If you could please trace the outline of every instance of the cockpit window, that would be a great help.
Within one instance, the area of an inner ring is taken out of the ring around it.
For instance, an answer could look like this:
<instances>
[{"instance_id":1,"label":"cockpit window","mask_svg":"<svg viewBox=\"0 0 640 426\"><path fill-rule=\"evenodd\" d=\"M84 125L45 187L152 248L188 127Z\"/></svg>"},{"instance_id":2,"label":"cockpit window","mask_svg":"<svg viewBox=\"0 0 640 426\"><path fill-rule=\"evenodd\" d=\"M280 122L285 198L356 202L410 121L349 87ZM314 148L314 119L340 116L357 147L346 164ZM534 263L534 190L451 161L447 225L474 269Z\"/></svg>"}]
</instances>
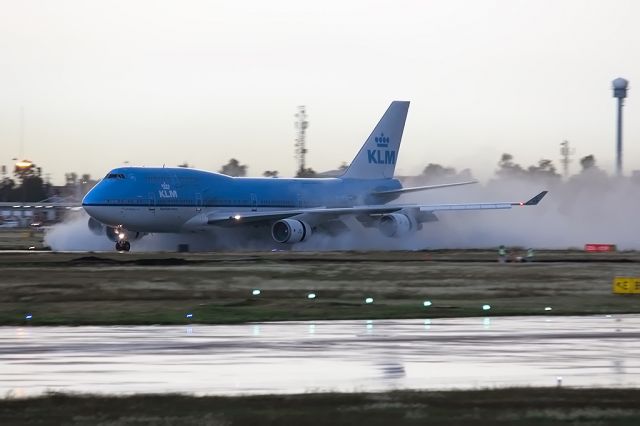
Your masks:
<instances>
[{"instance_id":1,"label":"cockpit window","mask_svg":"<svg viewBox=\"0 0 640 426\"><path fill-rule=\"evenodd\" d=\"M104 178L107 179L125 179L125 175L120 173L110 173Z\"/></svg>"}]
</instances>

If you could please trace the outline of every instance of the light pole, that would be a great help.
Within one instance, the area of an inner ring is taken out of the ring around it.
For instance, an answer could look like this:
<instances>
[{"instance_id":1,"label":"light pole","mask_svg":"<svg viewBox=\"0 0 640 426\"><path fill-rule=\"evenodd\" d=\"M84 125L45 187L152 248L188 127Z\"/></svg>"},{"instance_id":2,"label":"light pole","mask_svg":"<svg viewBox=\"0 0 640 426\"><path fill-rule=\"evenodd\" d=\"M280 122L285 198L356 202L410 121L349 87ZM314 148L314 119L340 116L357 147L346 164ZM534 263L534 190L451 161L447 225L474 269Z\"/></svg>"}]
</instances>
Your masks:
<instances>
[{"instance_id":1,"label":"light pole","mask_svg":"<svg viewBox=\"0 0 640 426\"><path fill-rule=\"evenodd\" d=\"M616 172L618 177L622 176L622 109L624 104L624 100L627 96L628 82L625 78L617 78L612 82L613 96L618 99L617 110L617 137L616 154L617 152L616 161Z\"/></svg>"}]
</instances>

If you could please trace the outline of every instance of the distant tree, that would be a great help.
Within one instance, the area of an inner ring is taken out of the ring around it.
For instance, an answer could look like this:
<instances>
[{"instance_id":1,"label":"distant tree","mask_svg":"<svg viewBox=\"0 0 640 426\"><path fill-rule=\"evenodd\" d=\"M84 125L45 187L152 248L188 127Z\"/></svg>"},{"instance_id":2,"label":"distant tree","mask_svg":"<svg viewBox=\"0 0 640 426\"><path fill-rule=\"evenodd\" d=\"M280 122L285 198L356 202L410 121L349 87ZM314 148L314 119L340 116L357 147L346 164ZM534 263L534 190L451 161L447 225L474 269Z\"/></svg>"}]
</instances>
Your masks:
<instances>
[{"instance_id":1,"label":"distant tree","mask_svg":"<svg viewBox=\"0 0 640 426\"><path fill-rule=\"evenodd\" d=\"M16 186L15 181L10 178L6 177L0 181L0 201L13 201L13 196L12 196Z\"/></svg>"},{"instance_id":2,"label":"distant tree","mask_svg":"<svg viewBox=\"0 0 640 426\"><path fill-rule=\"evenodd\" d=\"M178 164L177 168L178 167L183 168L191 168L192 166L186 161L182 162L184 163Z\"/></svg>"},{"instance_id":3,"label":"distant tree","mask_svg":"<svg viewBox=\"0 0 640 426\"><path fill-rule=\"evenodd\" d=\"M35 175L25 177L21 183L20 187L13 192L17 195L15 201L39 201L47 198L47 191L48 189L43 180L40 176Z\"/></svg>"},{"instance_id":4,"label":"distant tree","mask_svg":"<svg viewBox=\"0 0 640 426\"><path fill-rule=\"evenodd\" d=\"M228 176L241 177L246 176L246 171L248 167L247 165L241 165L237 159L231 158L227 164L223 166L219 172Z\"/></svg>"},{"instance_id":5,"label":"distant tree","mask_svg":"<svg viewBox=\"0 0 640 426\"><path fill-rule=\"evenodd\" d=\"M42 172L41 168L32 163L25 160L20 162L16 163L14 170L14 174L20 182L20 186L11 192L12 201L39 201L47 198L48 186L44 184L44 182L41 176Z\"/></svg>"},{"instance_id":6,"label":"distant tree","mask_svg":"<svg viewBox=\"0 0 640 426\"><path fill-rule=\"evenodd\" d=\"M561 177L556 171L555 167L551 160L545 159L540 159L537 166L529 166L527 170L529 174L538 176L555 177Z\"/></svg>"},{"instance_id":7,"label":"distant tree","mask_svg":"<svg viewBox=\"0 0 640 426\"><path fill-rule=\"evenodd\" d=\"M581 166L583 172L596 167L596 161L594 155L590 155L583 157L580 161Z\"/></svg>"},{"instance_id":8,"label":"distant tree","mask_svg":"<svg viewBox=\"0 0 640 426\"><path fill-rule=\"evenodd\" d=\"M270 177L277 178L278 176L278 171L276 170L268 170L264 172L263 171L263 176L266 177Z\"/></svg>"},{"instance_id":9,"label":"distant tree","mask_svg":"<svg viewBox=\"0 0 640 426\"><path fill-rule=\"evenodd\" d=\"M69 186L75 185L78 179L78 175L74 172L69 172L71 173L65 173L65 183L68 187Z\"/></svg>"},{"instance_id":10,"label":"distant tree","mask_svg":"<svg viewBox=\"0 0 640 426\"><path fill-rule=\"evenodd\" d=\"M529 166L526 169L519 164L515 163L511 154L503 153L498 163L498 169L495 174L500 178L549 178L558 179L562 177L558 174L552 160L546 159L539 160L537 164Z\"/></svg>"},{"instance_id":11,"label":"distant tree","mask_svg":"<svg viewBox=\"0 0 640 426\"><path fill-rule=\"evenodd\" d=\"M455 169L451 167L445 167L439 164L429 163L424 169L422 173L423 176L430 179L438 179L452 177L457 174Z\"/></svg>"},{"instance_id":12,"label":"distant tree","mask_svg":"<svg viewBox=\"0 0 640 426\"><path fill-rule=\"evenodd\" d=\"M295 177L304 178L313 178L317 176L317 173L311 168L306 168L298 171L298 172Z\"/></svg>"},{"instance_id":13,"label":"distant tree","mask_svg":"<svg viewBox=\"0 0 640 426\"><path fill-rule=\"evenodd\" d=\"M525 171L518 163L514 163L512 155L507 153L503 153L498 163L498 169L495 173L500 177L511 177L521 175L523 175Z\"/></svg>"}]
</instances>

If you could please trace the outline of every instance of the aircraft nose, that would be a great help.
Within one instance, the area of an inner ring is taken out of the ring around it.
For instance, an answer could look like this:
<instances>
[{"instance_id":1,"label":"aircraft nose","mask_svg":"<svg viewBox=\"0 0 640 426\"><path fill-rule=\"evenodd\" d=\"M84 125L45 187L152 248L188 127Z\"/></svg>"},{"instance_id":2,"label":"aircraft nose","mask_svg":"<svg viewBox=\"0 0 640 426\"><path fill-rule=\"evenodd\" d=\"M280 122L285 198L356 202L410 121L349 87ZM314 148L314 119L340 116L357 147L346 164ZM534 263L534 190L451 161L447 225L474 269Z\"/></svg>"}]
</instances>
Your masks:
<instances>
[{"instance_id":1,"label":"aircraft nose","mask_svg":"<svg viewBox=\"0 0 640 426\"><path fill-rule=\"evenodd\" d=\"M100 188L100 183L99 183L93 188L83 197L82 204L83 207L89 207L93 205L100 204L100 194L99 186Z\"/></svg>"},{"instance_id":2,"label":"aircraft nose","mask_svg":"<svg viewBox=\"0 0 640 426\"><path fill-rule=\"evenodd\" d=\"M82 201L82 206L87 213L94 218L100 221L105 220L101 216L101 210L103 210L99 207L105 205L105 199L101 185L99 182L95 187L90 190L84 197Z\"/></svg>"}]
</instances>

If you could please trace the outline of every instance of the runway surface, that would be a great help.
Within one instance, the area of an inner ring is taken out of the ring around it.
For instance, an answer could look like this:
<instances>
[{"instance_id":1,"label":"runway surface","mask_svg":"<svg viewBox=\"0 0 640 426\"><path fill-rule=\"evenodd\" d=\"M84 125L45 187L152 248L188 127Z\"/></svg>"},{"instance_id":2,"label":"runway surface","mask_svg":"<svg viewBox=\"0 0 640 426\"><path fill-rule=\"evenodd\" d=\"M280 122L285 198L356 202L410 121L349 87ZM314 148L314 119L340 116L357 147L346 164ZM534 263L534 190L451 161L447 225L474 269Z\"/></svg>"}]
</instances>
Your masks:
<instances>
[{"instance_id":1,"label":"runway surface","mask_svg":"<svg viewBox=\"0 0 640 426\"><path fill-rule=\"evenodd\" d=\"M47 390L102 393L179 392L198 394L223 394L294 393L316 391L369 391L399 388L428 389L469 388L523 385L554 386L561 380L563 386L640 386L640 315L604 316L585 317L519 317L407 320L287 322L220 326L40 327L0 327L0 395L24 396L37 394Z\"/></svg>"}]
</instances>

